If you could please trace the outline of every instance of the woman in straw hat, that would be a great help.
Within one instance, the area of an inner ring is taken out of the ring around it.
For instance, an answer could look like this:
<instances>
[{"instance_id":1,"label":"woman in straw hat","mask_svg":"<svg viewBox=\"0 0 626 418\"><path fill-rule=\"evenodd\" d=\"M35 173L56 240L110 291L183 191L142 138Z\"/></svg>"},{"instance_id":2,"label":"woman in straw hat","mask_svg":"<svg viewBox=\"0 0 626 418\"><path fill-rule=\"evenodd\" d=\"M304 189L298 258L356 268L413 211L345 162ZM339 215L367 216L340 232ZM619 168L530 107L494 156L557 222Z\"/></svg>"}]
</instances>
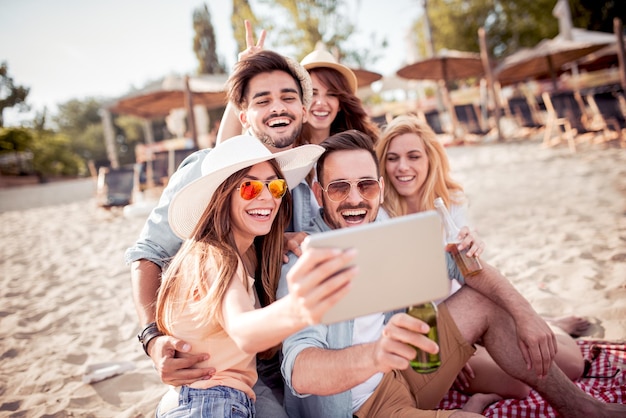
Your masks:
<instances>
[{"instance_id":1,"label":"woman in straw hat","mask_svg":"<svg viewBox=\"0 0 626 418\"><path fill-rule=\"evenodd\" d=\"M202 163L202 176L179 191L171 202L168 216L171 227L185 242L164 273L157 300L156 315L158 330L191 343L194 353L211 352L210 358L194 367L214 367L216 371L210 379L197 381L188 385L171 388L160 402L156 416L231 416L231 411L240 411L240 416L255 417L255 394L252 388L257 378L255 355L260 352L275 353L285 337L309 325L318 323L325 312L347 293L355 269L347 267L356 254L332 249L306 249L300 263L288 277L289 295L277 301L275 296L281 270L283 250L283 233L292 215L289 189L299 184L324 149L315 145L308 145L273 154L254 137L241 135L216 147ZM259 284L253 278L258 270L262 279ZM260 298L265 298L264 308L260 308Z\"/></svg>"},{"instance_id":2,"label":"woman in straw hat","mask_svg":"<svg viewBox=\"0 0 626 418\"><path fill-rule=\"evenodd\" d=\"M483 252L486 245L468 228L467 205L462 186L451 178L449 161L445 150L430 127L415 115L403 115L395 118L384 129L376 149L381 165L381 173L386 185L383 207L391 217L400 216L434 209L434 198L441 197L457 225L461 226L459 249L468 248L467 255L479 257ZM483 347L478 346L477 351L457 379L457 385L459 389L468 393L493 393L509 398L525 398L530 391L530 387L506 374L494 361ZM553 329L557 339L558 349L555 359L556 364L574 381L582 375L584 365L582 355L576 343L568 333L573 334L584 331L591 324L583 318L570 316L552 321Z\"/></svg>"},{"instance_id":3,"label":"woman in straw hat","mask_svg":"<svg viewBox=\"0 0 626 418\"><path fill-rule=\"evenodd\" d=\"M357 96L358 82L357 78L353 71L345 65L338 63L334 56L326 50L318 49L308 54L300 63L310 73L313 89L313 98L307 114L307 121L303 126L302 134L295 144L309 143L318 144L330 136L351 129L363 132L376 141L379 135L378 127L371 121L360 100Z\"/></svg>"}]
</instances>

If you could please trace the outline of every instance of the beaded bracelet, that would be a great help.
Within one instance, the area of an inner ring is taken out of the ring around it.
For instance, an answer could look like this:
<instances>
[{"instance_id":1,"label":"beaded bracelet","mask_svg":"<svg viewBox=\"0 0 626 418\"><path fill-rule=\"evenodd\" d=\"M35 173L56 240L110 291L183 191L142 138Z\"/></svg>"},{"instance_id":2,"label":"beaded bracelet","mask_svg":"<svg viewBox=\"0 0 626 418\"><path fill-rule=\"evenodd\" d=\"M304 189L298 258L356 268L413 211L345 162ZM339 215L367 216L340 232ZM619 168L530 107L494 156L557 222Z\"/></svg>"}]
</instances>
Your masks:
<instances>
[{"instance_id":1,"label":"beaded bracelet","mask_svg":"<svg viewBox=\"0 0 626 418\"><path fill-rule=\"evenodd\" d=\"M142 345L145 353L150 357L150 355L147 350L149 342L156 337L164 335L158 328L155 322L150 322L137 336L138 340Z\"/></svg>"}]
</instances>

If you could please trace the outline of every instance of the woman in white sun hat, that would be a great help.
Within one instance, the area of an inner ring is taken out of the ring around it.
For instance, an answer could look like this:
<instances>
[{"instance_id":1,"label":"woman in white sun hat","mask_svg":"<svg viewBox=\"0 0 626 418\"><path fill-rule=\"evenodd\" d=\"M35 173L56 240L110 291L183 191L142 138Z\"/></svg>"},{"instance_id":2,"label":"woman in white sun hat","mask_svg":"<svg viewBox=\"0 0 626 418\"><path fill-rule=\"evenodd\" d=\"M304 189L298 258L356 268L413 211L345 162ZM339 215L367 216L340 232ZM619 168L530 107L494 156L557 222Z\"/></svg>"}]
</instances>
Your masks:
<instances>
[{"instance_id":1,"label":"woman in white sun hat","mask_svg":"<svg viewBox=\"0 0 626 418\"><path fill-rule=\"evenodd\" d=\"M168 216L171 227L185 242L164 273L157 300L156 320L159 331L190 343L194 353L211 352L210 358L193 367L215 367L215 373L209 380L199 380L189 385L173 387L164 395L157 410L157 417L186 416L231 416L231 411L240 411L240 416L255 417L253 384L258 380L255 363L256 353L264 352L273 355L284 338L306 326L318 323L325 312L344 296L355 273L354 268L347 268L356 254L332 249L307 249L288 278L290 294L278 301L275 296L282 264L283 234L291 214L291 196L288 189L298 185L324 150L320 146L308 145L273 154L254 137L242 135L235 137L213 149L202 164L202 176L179 191L171 202ZM257 270L261 273L260 287L253 278ZM261 308L260 298L264 298L268 305Z\"/></svg>"}]
</instances>

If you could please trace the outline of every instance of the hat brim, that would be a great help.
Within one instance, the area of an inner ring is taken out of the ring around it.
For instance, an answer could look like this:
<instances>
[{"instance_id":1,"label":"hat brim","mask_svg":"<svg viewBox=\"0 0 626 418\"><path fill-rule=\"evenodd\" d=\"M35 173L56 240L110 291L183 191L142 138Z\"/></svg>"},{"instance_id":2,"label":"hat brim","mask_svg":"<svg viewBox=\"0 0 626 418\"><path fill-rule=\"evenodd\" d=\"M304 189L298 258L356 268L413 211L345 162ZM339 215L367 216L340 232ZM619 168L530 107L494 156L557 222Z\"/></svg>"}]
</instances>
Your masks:
<instances>
[{"instance_id":1,"label":"hat brim","mask_svg":"<svg viewBox=\"0 0 626 418\"><path fill-rule=\"evenodd\" d=\"M351 89L353 94L356 94L358 89L358 82L357 78L355 74L351 69L346 66L342 64L324 61L314 61L316 62L306 63L302 66L308 71L312 70L316 68L329 68L337 71L344 76L348 83Z\"/></svg>"},{"instance_id":2,"label":"hat brim","mask_svg":"<svg viewBox=\"0 0 626 418\"><path fill-rule=\"evenodd\" d=\"M292 71L298 79L302 90L302 100L304 107L308 109L312 101L313 90L312 87L312 82L309 74L307 70L297 61L288 57L285 57L286 62Z\"/></svg>"},{"instance_id":3,"label":"hat brim","mask_svg":"<svg viewBox=\"0 0 626 418\"><path fill-rule=\"evenodd\" d=\"M260 156L255 158L248 158L210 172L195 180L184 187L173 197L168 210L168 221L173 232L182 239L190 238L192 233L218 187L231 175L238 171L272 159L276 160L287 182L289 189L293 189L303 180L313 167L318 158L325 150L321 147L316 145L308 144L299 147L272 154Z\"/></svg>"}]
</instances>

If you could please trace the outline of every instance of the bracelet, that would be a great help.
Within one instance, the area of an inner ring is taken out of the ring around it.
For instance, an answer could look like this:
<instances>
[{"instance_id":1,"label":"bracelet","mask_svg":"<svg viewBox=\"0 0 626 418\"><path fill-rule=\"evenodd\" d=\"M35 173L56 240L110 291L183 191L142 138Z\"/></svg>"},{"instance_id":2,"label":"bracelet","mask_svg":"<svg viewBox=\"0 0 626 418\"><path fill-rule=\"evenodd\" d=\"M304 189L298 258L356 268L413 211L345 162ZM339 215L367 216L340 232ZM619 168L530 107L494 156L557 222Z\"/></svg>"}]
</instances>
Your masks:
<instances>
[{"instance_id":1,"label":"bracelet","mask_svg":"<svg viewBox=\"0 0 626 418\"><path fill-rule=\"evenodd\" d=\"M145 353L150 357L147 349L150 341L156 337L164 335L158 328L155 322L150 322L137 336L138 340L142 345Z\"/></svg>"}]
</instances>

